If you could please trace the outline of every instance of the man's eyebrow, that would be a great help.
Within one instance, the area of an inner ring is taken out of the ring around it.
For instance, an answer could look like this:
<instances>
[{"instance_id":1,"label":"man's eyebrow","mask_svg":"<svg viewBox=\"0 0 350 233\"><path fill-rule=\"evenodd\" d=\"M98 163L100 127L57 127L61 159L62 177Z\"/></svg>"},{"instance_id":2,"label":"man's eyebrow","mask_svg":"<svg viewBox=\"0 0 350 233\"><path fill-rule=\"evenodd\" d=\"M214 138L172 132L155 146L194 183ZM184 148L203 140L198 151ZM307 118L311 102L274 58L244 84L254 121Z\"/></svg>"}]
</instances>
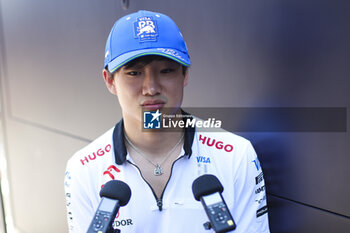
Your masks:
<instances>
[{"instance_id":1,"label":"man's eyebrow","mask_svg":"<svg viewBox=\"0 0 350 233\"><path fill-rule=\"evenodd\" d=\"M123 70L136 69L140 69L144 67L146 65L141 63L137 63L135 64L134 64L130 66L125 66L124 65Z\"/></svg>"},{"instance_id":2,"label":"man's eyebrow","mask_svg":"<svg viewBox=\"0 0 350 233\"><path fill-rule=\"evenodd\" d=\"M181 66L181 64L174 61L164 60L160 60L160 63L161 61L164 65L177 66L175 67L180 66Z\"/></svg>"}]
</instances>

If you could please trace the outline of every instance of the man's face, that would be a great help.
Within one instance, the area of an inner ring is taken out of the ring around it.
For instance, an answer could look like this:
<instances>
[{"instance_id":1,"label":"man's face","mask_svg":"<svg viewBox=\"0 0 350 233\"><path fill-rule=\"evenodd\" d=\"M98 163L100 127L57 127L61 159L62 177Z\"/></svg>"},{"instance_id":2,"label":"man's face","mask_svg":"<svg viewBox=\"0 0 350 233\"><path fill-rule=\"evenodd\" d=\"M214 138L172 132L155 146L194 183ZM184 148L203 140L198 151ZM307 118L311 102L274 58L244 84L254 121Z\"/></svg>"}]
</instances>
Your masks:
<instances>
[{"instance_id":1,"label":"man's face","mask_svg":"<svg viewBox=\"0 0 350 233\"><path fill-rule=\"evenodd\" d=\"M118 96L119 102L122 109L124 119L134 118L141 122L142 111L155 111L160 108L161 113L163 108L173 108L177 110L181 106L183 97L183 88L187 85L188 77L188 71L184 76L182 66L177 62L169 60L155 60L145 65L137 63L131 67L125 68L125 66L121 68L115 73L113 78L110 82L107 86L110 92Z\"/></svg>"}]
</instances>

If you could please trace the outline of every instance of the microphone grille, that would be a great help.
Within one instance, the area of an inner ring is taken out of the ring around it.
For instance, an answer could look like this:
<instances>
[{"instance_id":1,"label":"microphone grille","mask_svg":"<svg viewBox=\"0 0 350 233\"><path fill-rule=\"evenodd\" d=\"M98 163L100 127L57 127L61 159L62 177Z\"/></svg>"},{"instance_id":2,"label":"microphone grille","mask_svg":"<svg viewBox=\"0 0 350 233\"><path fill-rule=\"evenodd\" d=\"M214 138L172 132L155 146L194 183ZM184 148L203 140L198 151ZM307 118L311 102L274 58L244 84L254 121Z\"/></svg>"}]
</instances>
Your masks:
<instances>
[{"instance_id":1,"label":"microphone grille","mask_svg":"<svg viewBox=\"0 0 350 233\"><path fill-rule=\"evenodd\" d=\"M129 186L125 183L121 181L117 180L111 180L106 183L100 191L100 198L105 197L117 200L119 200L120 204L120 206L124 206L129 202L131 195L131 191Z\"/></svg>"},{"instance_id":2,"label":"microphone grille","mask_svg":"<svg viewBox=\"0 0 350 233\"><path fill-rule=\"evenodd\" d=\"M199 201L202 196L208 195L213 193L218 192L222 193L223 189L223 187L222 185L216 176L210 174L206 174L199 177L195 180L194 181L192 185L192 189L194 196L197 201Z\"/></svg>"}]
</instances>

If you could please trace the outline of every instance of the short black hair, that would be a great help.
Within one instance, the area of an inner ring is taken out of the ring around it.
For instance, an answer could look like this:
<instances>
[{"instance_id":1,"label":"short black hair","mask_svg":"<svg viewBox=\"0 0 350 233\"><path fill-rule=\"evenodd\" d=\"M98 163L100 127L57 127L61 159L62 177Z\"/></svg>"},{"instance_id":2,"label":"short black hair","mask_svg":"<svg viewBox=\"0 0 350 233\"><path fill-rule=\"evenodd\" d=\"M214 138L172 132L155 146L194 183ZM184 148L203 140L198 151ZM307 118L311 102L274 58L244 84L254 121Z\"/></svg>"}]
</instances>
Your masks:
<instances>
[{"instance_id":1,"label":"short black hair","mask_svg":"<svg viewBox=\"0 0 350 233\"><path fill-rule=\"evenodd\" d=\"M173 60L164 56L154 55L145 55L147 56L142 56L134 59L130 61L121 67L121 68L123 67L126 69L128 69L138 64L142 66L144 66L154 61L160 61L164 60L172 62L177 62ZM181 64L180 65L182 66L182 70L184 77L186 73L188 68L188 67ZM120 68L118 70L112 73L112 76L114 76L114 73L118 71Z\"/></svg>"}]
</instances>

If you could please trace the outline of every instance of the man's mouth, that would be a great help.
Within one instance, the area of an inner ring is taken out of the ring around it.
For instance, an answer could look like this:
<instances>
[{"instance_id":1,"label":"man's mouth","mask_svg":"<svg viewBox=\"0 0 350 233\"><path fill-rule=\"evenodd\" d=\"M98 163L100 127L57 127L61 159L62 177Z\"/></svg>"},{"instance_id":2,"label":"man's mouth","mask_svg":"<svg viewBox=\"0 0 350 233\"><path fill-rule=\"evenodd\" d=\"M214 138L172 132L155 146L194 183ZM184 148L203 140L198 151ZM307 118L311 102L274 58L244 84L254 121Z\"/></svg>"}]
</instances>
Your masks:
<instances>
[{"instance_id":1,"label":"man's mouth","mask_svg":"<svg viewBox=\"0 0 350 233\"><path fill-rule=\"evenodd\" d=\"M154 110L161 109L165 104L165 102L161 100L147 100L143 102L142 102L141 106L146 110L152 111Z\"/></svg>"}]
</instances>

